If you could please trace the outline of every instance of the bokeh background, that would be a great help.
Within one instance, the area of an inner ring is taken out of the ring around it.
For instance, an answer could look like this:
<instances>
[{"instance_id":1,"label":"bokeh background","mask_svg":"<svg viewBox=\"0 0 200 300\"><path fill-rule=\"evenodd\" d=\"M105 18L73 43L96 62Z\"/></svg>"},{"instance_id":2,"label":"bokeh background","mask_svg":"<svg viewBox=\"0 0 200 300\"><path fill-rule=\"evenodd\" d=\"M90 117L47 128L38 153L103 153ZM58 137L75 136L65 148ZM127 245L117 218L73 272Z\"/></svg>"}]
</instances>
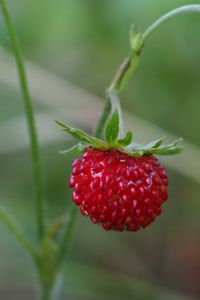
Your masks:
<instances>
[{"instance_id":1,"label":"bokeh background","mask_svg":"<svg viewBox=\"0 0 200 300\"><path fill-rule=\"evenodd\" d=\"M200 299L200 124L199 120L200 116L200 15L195 14L176 17L153 34L145 45L140 66L122 97L125 125L134 130L138 142L145 142L154 138L167 134L169 138L184 136L185 150L183 154L165 160L171 183L169 200L165 205L163 214L148 229L133 233L106 232L80 215L77 221L73 244L64 269L63 292L62 299L76 300L130 300L191 300ZM71 159L59 155L58 151L72 145L74 141L58 129L54 122L54 118L63 119L70 124L91 132L95 125L103 105L105 89L109 84L118 66L129 50L129 28L134 24L144 29L160 15L180 5L193 3L193 1L173 0L164 1L150 0L33 0L9 0L9 4L25 58L36 116L43 161L45 187L48 203L46 210L49 216L49 220L67 211L67 206L70 201L70 192L65 181L70 172ZM35 209L31 171L30 154L23 108L9 38L0 14L0 203L13 214L29 236L35 239ZM35 276L29 260L4 225L0 222L0 299L35 299Z\"/></svg>"}]
</instances>

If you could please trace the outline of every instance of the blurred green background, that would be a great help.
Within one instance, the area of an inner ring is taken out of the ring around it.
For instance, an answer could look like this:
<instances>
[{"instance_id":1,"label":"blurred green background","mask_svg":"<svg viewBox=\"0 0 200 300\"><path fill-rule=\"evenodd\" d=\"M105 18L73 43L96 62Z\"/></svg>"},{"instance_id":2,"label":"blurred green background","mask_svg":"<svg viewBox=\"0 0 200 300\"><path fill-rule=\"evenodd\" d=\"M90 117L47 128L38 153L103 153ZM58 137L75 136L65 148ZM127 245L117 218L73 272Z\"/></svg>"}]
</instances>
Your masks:
<instances>
[{"instance_id":1,"label":"blurred green background","mask_svg":"<svg viewBox=\"0 0 200 300\"><path fill-rule=\"evenodd\" d=\"M200 299L200 177L198 165L200 160L200 103L199 99L200 65L200 15L194 14L177 17L154 33L145 45L140 66L122 98L125 120L127 116L136 123L146 140L151 140L150 124L154 124L156 132L163 133L165 129L177 136L183 136L186 142L185 154L170 159L171 163L167 167L170 178L170 199L165 205L163 214L148 229L133 233L104 232L101 228L90 223L86 218L79 216L77 221L74 239L68 259L68 264L64 265L63 299L100 300L130 300ZM27 63L27 67L37 120L45 175L45 187L48 204L46 208L50 220L54 217L65 212L70 201L70 192L66 182L72 160L59 156L58 151L74 143L60 131L54 123L54 118L61 118L74 125L90 131L94 128L103 104L104 92L111 80L118 66L129 50L129 30L132 23L144 29L162 14L178 6L193 3L193 1L173 0L164 1L150 0L33 0L9 0L9 4ZM22 103L16 79L14 62L9 53L11 49L9 38L1 14L0 17L0 203L14 214L29 236L35 238L35 208L34 204L30 157ZM0 223L1 240L0 249L0 299L35 299L35 276L28 260L9 233L6 227Z\"/></svg>"}]
</instances>

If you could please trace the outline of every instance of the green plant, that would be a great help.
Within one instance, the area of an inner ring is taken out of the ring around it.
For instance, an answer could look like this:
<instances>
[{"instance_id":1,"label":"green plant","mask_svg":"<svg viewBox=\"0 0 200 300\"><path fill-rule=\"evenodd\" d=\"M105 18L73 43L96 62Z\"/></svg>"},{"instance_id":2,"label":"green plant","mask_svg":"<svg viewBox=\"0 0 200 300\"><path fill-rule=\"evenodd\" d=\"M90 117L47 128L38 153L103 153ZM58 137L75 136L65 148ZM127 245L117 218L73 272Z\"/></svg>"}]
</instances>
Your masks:
<instances>
[{"instance_id":1,"label":"green plant","mask_svg":"<svg viewBox=\"0 0 200 300\"><path fill-rule=\"evenodd\" d=\"M6 0L0 0L0 3L5 21L12 44L17 66L21 88L30 139L33 167L33 174L35 190L36 210L36 219L38 240L36 245L26 236L13 219L3 208L0 208L0 218L10 229L24 249L32 257L33 263L38 273L38 281L41 287L41 299L48 300L52 298L53 290L59 270L64 259L67 251L76 217L76 208L72 208L68 213L68 217L55 219L50 226L45 225L46 216L44 212L44 202L45 200L43 191L42 174L39 148L31 99L28 86L23 58L18 41L6 2ZM117 116L112 114L112 118L121 120L120 104L118 99L130 77L137 68L139 63L143 45L146 40L154 30L169 19L179 14L193 12L200 12L200 5L196 4L181 7L170 12L159 19L154 23L143 33L132 28L130 35L131 48L129 56L122 63L106 93L106 99L104 109L101 117L94 132L94 137L88 136L84 142L93 144L98 142L98 147L106 144L99 139L106 124L112 108L117 109ZM116 143L120 143L116 138L114 131L113 120L107 135L107 142ZM133 155L143 155L145 151L154 151L159 149L151 144L150 148L139 147L135 148ZM66 154L79 153L83 150L83 145L79 143L73 149L67 150ZM165 150L176 151L180 150L176 143L171 145ZM59 239L55 239L61 227L63 228L62 234ZM128 132L122 143L130 140L130 133ZM72 133L72 129L64 125L66 130ZM82 142L86 134L79 131L82 136ZM122 124L118 127L121 131Z\"/></svg>"}]
</instances>

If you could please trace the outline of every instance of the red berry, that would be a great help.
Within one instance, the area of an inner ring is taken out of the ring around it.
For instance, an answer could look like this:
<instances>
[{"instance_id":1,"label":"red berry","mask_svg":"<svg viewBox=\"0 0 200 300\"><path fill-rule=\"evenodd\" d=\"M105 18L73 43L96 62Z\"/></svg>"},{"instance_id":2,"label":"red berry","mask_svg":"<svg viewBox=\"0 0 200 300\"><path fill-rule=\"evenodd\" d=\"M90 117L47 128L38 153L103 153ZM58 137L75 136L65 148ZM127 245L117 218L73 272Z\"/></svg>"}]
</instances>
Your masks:
<instances>
[{"instance_id":1,"label":"red berry","mask_svg":"<svg viewBox=\"0 0 200 300\"><path fill-rule=\"evenodd\" d=\"M122 230L137 231L142 227L144 228L154 221L157 215L161 214L161 205L167 198L167 188L168 184L167 177L164 167L157 162L157 158L153 155L149 156L132 157L115 149L105 151L97 149L86 148L80 159L74 161L72 173L70 177L70 186L74 189L72 198L75 203L80 206L80 210L83 215L89 216L93 223L101 224L104 229L109 230L124 231Z\"/></svg>"}]
</instances>

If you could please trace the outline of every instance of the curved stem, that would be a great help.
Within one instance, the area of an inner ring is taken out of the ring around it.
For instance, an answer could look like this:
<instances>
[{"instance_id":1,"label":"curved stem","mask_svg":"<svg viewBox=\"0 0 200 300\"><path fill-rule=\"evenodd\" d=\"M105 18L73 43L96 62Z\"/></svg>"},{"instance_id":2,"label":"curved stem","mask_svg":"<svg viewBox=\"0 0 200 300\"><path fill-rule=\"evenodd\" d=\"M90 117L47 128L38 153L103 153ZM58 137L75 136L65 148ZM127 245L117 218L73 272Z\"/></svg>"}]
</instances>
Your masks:
<instances>
[{"instance_id":1,"label":"curved stem","mask_svg":"<svg viewBox=\"0 0 200 300\"><path fill-rule=\"evenodd\" d=\"M111 96L114 95L117 99L119 102L118 97L120 96L118 95L122 93L127 83L131 76L136 70L139 64L141 51L137 53L134 52L129 54L129 55L122 63L119 67L108 89L107 90L106 99L103 110L95 130L93 134L97 137L100 137L104 128L109 115L112 109L112 101ZM123 125L122 116L121 118L121 122Z\"/></svg>"},{"instance_id":2,"label":"curved stem","mask_svg":"<svg viewBox=\"0 0 200 300\"><path fill-rule=\"evenodd\" d=\"M101 115L98 123L95 130L94 131L94 136L98 138L100 137L105 125L106 121L107 120L111 110L111 103L109 98L107 97L105 101L105 102L102 114Z\"/></svg>"},{"instance_id":3,"label":"curved stem","mask_svg":"<svg viewBox=\"0 0 200 300\"><path fill-rule=\"evenodd\" d=\"M169 20L170 19L177 15L181 14L192 13L200 13L200 4L194 4L192 5L187 5L179 7L165 14L157 20L151 25L147 28L143 34L143 41L152 33L162 24L163 24Z\"/></svg>"},{"instance_id":4,"label":"curved stem","mask_svg":"<svg viewBox=\"0 0 200 300\"><path fill-rule=\"evenodd\" d=\"M42 182L41 167L40 158L39 147L37 139L35 122L33 113L33 109L27 81L24 63L23 58L20 47L10 15L7 5L5 0L0 0L0 3L5 21L7 28L12 44L13 49L15 56L20 83L24 106L26 115L31 146L32 159L33 163L33 169L35 188L37 211L38 235L40 239L43 235L44 231L43 208L44 199Z\"/></svg>"},{"instance_id":5,"label":"curved stem","mask_svg":"<svg viewBox=\"0 0 200 300\"><path fill-rule=\"evenodd\" d=\"M138 44L139 48L137 49L138 51L134 53L134 51L132 48L132 53L123 61L118 70L110 86L109 90L114 91L118 96L122 92L131 76L137 68L139 63L139 59L144 41L161 25L173 17L180 14L193 13L200 13L200 4L195 4L191 5L186 5L175 9L167 13L160 18L147 28L141 36L141 40L142 40L141 44ZM100 137L104 127L107 119L111 111L111 106L110 99L106 98L103 111L96 128L94 134Z\"/></svg>"},{"instance_id":6,"label":"curved stem","mask_svg":"<svg viewBox=\"0 0 200 300\"><path fill-rule=\"evenodd\" d=\"M36 254L35 250L32 244L27 238L21 231L21 230L18 226L14 221L12 218L4 209L0 208L0 218L8 227L13 234L19 242L23 248L29 252L32 256L35 256Z\"/></svg>"}]
</instances>

